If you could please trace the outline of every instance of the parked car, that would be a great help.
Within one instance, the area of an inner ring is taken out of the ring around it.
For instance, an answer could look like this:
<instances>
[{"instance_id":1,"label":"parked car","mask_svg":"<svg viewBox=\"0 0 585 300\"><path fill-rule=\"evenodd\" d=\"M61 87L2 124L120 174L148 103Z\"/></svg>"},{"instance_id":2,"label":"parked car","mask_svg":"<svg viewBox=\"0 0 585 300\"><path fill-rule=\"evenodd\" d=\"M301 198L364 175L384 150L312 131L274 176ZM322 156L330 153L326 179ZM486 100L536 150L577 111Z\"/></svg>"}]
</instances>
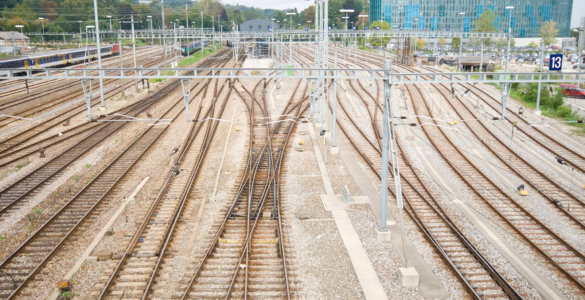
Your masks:
<instances>
[{"instance_id":1,"label":"parked car","mask_svg":"<svg viewBox=\"0 0 585 300\"><path fill-rule=\"evenodd\" d=\"M562 93L570 97L583 98L585 98L585 90L581 89L578 85L562 84L561 83L560 88Z\"/></svg>"}]
</instances>

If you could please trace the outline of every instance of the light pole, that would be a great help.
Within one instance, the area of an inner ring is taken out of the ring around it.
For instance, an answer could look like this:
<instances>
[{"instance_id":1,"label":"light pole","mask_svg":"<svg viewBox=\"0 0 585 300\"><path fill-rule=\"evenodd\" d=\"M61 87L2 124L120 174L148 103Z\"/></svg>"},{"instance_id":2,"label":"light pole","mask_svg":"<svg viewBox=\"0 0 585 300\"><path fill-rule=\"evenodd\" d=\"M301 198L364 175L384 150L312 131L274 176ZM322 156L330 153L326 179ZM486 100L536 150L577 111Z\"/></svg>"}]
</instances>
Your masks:
<instances>
[{"instance_id":1,"label":"light pole","mask_svg":"<svg viewBox=\"0 0 585 300\"><path fill-rule=\"evenodd\" d=\"M96 35L97 48L98 62L98 68L102 70L101 53L101 45L99 27L98 15L98 11L97 0L93 0L94 6L94 16ZM99 78L100 94L101 106L103 107L105 106L103 88L103 75L102 71L99 71Z\"/></svg>"},{"instance_id":2,"label":"light pole","mask_svg":"<svg viewBox=\"0 0 585 300\"><path fill-rule=\"evenodd\" d=\"M201 51L202 55L201 57L203 57L205 54L205 49L203 41L204 36L203 27L204 26L203 19L203 11L200 12L201 20L201 39L200 41L202 49Z\"/></svg>"},{"instance_id":3,"label":"light pole","mask_svg":"<svg viewBox=\"0 0 585 300\"><path fill-rule=\"evenodd\" d=\"M163 41L163 45L164 61L164 66L166 69L167 65L167 60L166 41L165 23L164 8L164 0L161 0L161 18L162 20L161 25L163 37L162 36Z\"/></svg>"},{"instance_id":4,"label":"light pole","mask_svg":"<svg viewBox=\"0 0 585 300\"><path fill-rule=\"evenodd\" d=\"M509 59L511 44L511 29L512 31L511 25L512 15L512 11L514 8L514 6L506 6L505 8L507 12L509 9L509 22L507 38L507 50L506 59L505 72L508 72Z\"/></svg>"},{"instance_id":5,"label":"light pole","mask_svg":"<svg viewBox=\"0 0 585 300\"><path fill-rule=\"evenodd\" d=\"M152 17L153 16L149 15L147 17L149 23L150 23L151 39L151 46L155 45L152 43L154 43L153 41L154 37L153 28Z\"/></svg>"},{"instance_id":6,"label":"light pole","mask_svg":"<svg viewBox=\"0 0 585 300\"><path fill-rule=\"evenodd\" d=\"M79 24L79 38L80 46L79 45L80 49L82 45L82 25L83 21L77 21Z\"/></svg>"},{"instance_id":7,"label":"light pole","mask_svg":"<svg viewBox=\"0 0 585 300\"><path fill-rule=\"evenodd\" d=\"M361 19L363 19L364 19L364 20L362 20L362 30L365 30L365 23L365 18L367 18L370 16L366 14L361 14L357 16Z\"/></svg>"},{"instance_id":8,"label":"light pole","mask_svg":"<svg viewBox=\"0 0 585 300\"><path fill-rule=\"evenodd\" d=\"M275 29L274 28L274 24L275 18L271 18L271 25L270 29L271 33L271 43L270 50L271 48L270 55L272 59L274 56L273 51L274 53L274 33Z\"/></svg>"},{"instance_id":9,"label":"light pole","mask_svg":"<svg viewBox=\"0 0 585 300\"><path fill-rule=\"evenodd\" d=\"M42 24L42 36L41 34L42 41L43 46L44 44L44 18L42 17L37 18L40 20L41 20Z\"/></svg>"},{"instance_id":10,"label":"light pole","mask_svg":"<svg viewBox=\"0 0 585 300\"><path fill-rule=\"evenodd\" d=\"M342 18L345 19L345 29L347 32L348 28L348 20L349 18L348 13L354 13L354 10L352 9L342 9L338 10L342 13L345 13L345 16Z\"/></svg>"},{"instance_id":11,"label":"light pole","mask_svg":"<svg viewBox=\"0 0 585 300\"><path fill-rule=\"evenodd\" d=\"M581 57L582 54L583 38L584 27L581 27L573 29L574 32L578 32L579 33L578 42L578 54L577 52L578 57ZM579 63L580 65L580 62Z\"/></svg>"},{"instance_id":12,"label":"light pole","mask_svg":"<svg viewBox=\"0 0 585 300\"><path fill-rule=\"evenodd\" d=\"M21 32L21 40L23 40L23 27L25 26L21 25L15 25L16 28L20 28ZM16 47L14 47L14 39L13 41L13 54L16 55Z\"/></svg>"},{"instance_id":13,"label":"light pole","mask_svg":"<svg viewBox=\"0 0 585 300\"><path fill-rule=\"evenodd\" d=\"M112 16L110 15L105 16L109 19L109 29L111 33L112 31Z\"/></svg>"},{"instance_id":14,"label":"light pole","mask_svg":"<svg viewBox=\"0 0 585 300\"><path fill-rule=\"evenodd\" d=\"M505 72L508 72L509 60L511 44L511 29L512 11L514 8L514 6L506 6L505 8L507 13L509 9L509 22L507 40L507 50L506 57ZM502 111L501 116L502 120L505 120L505 115L509 93L509 84L504 84L503 88L502 99Z\"/></svg>"},{"instance_id":15,"label":"light pole","mask_svg":"<svg viewBox=\"0 0 585 300\"><path fill-rule=\"evenodd\" d=\"M89 49L89 32L91 32L90 28L94 28L94 25L88 25L84 28L86 28L86 50L88 53L88 65L91 65L91 52Z\"/></svg>"},{"instance_id":16,"label":"light pole","mask_svg":"<svg viewBox=\"0 0 585 300\"><path fill-rule=\"evenodd\" d=\"M293 65L292 60L292 34L293 33L289 34L289 62L291 66ZM297 14L295 13L297 12L287 12L286 15L290 16L290 29L292 32L292 16Z\"/></svg>"},{"instance_id":17,"label":"light pole","mask_svg":"<svg viewBox=\"0 0 585 300\"><path fill-rule=\"evenodd\" d=\"M361 19L362 19L362 30L365 30L365 19L369 17L369 15L365 14L361 14L357 16ZM364 38L363 46L365 49L366 45L366 35L364 31L364 35L363 40Z\"/></svg>"},{"instance_id":18,"label":"light pole","mask_svg":"<svg viewBox=\"0 0 585 300\"><path fill-rule=\"evenodd\" d=\"M290 16L290 30L292 30L292 16L297 14L295 13L297 12L287 12L286 15Z\"/></svg>"},{"instance_id":19,"label":"light pole","mask_svg":"<svg viewBox=\"0 0 585 300\"><path fill-rule=\"evenodd\" d=\"M459 15L462 16L462 20L461 33L459 44L459 56L458 60L459 72L461 72L461 68L462 66L461 62L462 54L463 34L464 30L464 20L465 12L459 12Z\"/></svg>"},{"instance_id":20,"label":"light pole","mask_svg":"<svg viewBox=\"0 0 585 300\"><path fill-rule=\"evenodd\" d=\"M185 12L186 19L185 24L186 24L185 27L188 31L188 23L189 25L188 18L188 4L185 4L186 11Z\"/></svg>"}]
</instances>

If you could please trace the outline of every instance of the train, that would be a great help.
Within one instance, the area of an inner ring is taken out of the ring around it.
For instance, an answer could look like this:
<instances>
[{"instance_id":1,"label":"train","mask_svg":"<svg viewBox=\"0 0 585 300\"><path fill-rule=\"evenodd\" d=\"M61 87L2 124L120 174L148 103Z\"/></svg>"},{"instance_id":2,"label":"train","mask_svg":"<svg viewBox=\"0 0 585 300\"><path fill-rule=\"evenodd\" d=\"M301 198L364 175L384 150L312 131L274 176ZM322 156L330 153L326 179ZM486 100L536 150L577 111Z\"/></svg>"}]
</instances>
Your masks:
<instances>
[{"instance_id":1,"label":"train","mask_svg":"<svg viewBox=\"0 0 585 300\"><path fill-rule=\"evenodd\" d=\"M187 56L194 53L195 52L200 50L201 48L201 42L199 42L189 45L181 45L181 53L183 56ZM205 41L203 42L204 46L206 46L210 43L207 41Z\"/></svg>"},{"instance_id":2,"label":"train","mask_svg":"<svg viewBox=\"0 0 585 300\"><path fill-rule=\"evenodd\" d=\"M0 76L6 75L2 73L2 69L22 69L23 71L30 69L37 69L61 67L89 60L97 60L97 47L87 49L81 48L60 50L31 56L0 61ZM101 46L101 57L107 57L119 54L119 45Z\"/></svg>"}]
</instances>

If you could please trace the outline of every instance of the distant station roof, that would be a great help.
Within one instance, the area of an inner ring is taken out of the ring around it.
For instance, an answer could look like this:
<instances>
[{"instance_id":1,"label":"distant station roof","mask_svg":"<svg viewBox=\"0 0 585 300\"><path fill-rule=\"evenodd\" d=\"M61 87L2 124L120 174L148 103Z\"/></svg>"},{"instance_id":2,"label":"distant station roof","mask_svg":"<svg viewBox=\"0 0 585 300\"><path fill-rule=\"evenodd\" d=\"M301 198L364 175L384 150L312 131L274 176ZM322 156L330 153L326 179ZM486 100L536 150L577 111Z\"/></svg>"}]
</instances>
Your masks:
<instances>
[{"instance_id":1,"label":"distant station roof","mask_svg":"<svg viewBox=\"0 0 585 300\"><path fill-rule=\"evenodd\" d=\"M11 31L0 31L0 40L9 40L13 39L18 40L29 40L29 37L20 33L21 32Z\"/></svg>"},{"instance_id":2,"label":"distant station roof","mask_svg":"<svg viewBox=\"0 0 585 300\"><path fill-rule=\"evenodd\" d=\"M266 32L270 31L270 29L274 24L274 27L278 28L278 27L277 23L274 23L267 19L252 19L254 20L249 20L244 22L240 24L239 29L240 27L240 31L247 32Z\"/></svg>"}]
</instances>

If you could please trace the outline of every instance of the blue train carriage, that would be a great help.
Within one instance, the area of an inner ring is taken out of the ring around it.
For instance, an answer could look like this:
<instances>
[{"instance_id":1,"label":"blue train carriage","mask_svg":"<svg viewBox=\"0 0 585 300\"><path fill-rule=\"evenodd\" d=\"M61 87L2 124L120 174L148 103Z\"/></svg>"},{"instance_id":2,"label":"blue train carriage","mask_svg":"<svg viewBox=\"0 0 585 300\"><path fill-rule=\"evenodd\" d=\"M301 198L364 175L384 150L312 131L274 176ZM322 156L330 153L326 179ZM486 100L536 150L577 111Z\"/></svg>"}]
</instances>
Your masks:
<instances>
[{"instance_id":1,"label":"blue train carriage","mask_svg":"<svg viewBox=\"0 0 585 300\"><path fill-rule=\"evenodd\" d=\"M80 49L73 49L41 54L41 55L27 57L10 60L0 61L0 69L38 69L56 67L61 67L89 60L97 60L97 48L89 49L89 50L78 48ZM112 46L105 46L101 48L101 53L102 57L107 57L119 53L118 45ZM6 72L0 72L0 76L6 75Z\"/></svg>"},{"instance_id":2,"label":"blue train carriage","mask_svg":"<svg viewBox=\"0 0 585 300\"><path fill-rule=\"evenodd\" d=\"M181 46L181 53L183 56L187 56L194 53L195 52L199 51L201 48L201 42L199 42L189 45L185 45L185 44ZM205 40L204 44L206 47L209 43L210 42L206 41Z\"/></svg>"}]
</instances>

